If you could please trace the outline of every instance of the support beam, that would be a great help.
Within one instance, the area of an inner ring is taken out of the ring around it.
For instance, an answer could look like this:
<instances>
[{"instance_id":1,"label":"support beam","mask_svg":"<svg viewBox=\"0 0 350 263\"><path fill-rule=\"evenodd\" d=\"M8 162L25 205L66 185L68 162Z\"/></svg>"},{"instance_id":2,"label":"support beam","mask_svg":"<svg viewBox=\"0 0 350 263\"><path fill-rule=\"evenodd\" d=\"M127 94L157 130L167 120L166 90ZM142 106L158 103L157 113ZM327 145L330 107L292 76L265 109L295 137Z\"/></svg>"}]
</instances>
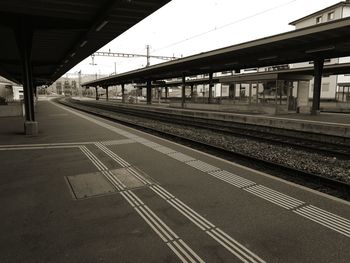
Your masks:
<instances>
[{"instance_id":1,"label":"support beam","mask_svg":"<svg viewBox=\"0 0 350 263\"><path fill-rule=\"evenodd\" d=\"M213 83L213 74L211 71L209 74L209 93L208 102L210 105L213 101L213 97L212 92L214 84Z\"/></svg>"},{"instance_id":2,"label":"support beam","mask_svg":"<svg viewBox=\"0 0 350 263\"><path fill-rule=\"evenodd\" d=\"M168 99L168 88L166 85L165 90L165 99Z\"/></svg>"},{"instance_id":3,"label":"support beam","mask_svg":"<svg viewBox=\"0 0 350 263\"><path fill-rule=\"evenodd\" d=\"M99 100L98 91L98 86L96 86L95 89L95 96L96 100Z\"/></svg>"},{"instance_id":4,"label":"support beam","mask_svg":"<svg viewBox=\"0 0 350 263\"><path fill-rule=\"evenodd\" d=\"M252 83L249 83L249 100L248 98L249 104L251 104L252 100Z\"/></svg>"},{"instance_id":5,"label":"support beam","mask_svg":"<svg viewBox=\"0 0 350 263\"><path fill-rule=\"evenodd\" d=\"M109 86L106 86L106 101L110 100L109 99L108 92Z\"/></svg>"},{"instance_id":6,"label":"support beam","mask_svg":"<svg viewBox=\"0 0 350 263\"><path fill-rule=\"evenodd\" d=\"M186 81L185 74L182 74L182 86L181 101L181 107L184 108L185 104L185 98L186 100L185 96L186 86Z\"/></svg>"},{"instance_id":7,"label":"support beam","mask_svg":"<svg viewBox=\"0 0 350 263\"><path fill-rule=\"evenodd\" d=\"M151 80L147 80L147 85L146 89L147 88L146 92L147 100L147 104L150 105L152 104L152 87Z\"/></svg>"},{"instance_id":8,"label":"support beam","mask_svg":"<svg viewBox=\"0 0 350 263\"><path fill-rule=\"evenodd\" d=\"M17 45L21 59L22 67L22 79L24 96L25 112L25 121L24 126L25 134L34 136L38 135L38 124L35 120L34 103L34 99L33 95L34 93L32 71L31 57L32 45L33 31L27 27L25 21L21 21L19 27L15 29L16 39Z\"/></svg>"},{"instance_id":9,"label":"support beam","mask_svg":"<svg viewBox=\"0 0 350 263\"><path fill-rule=\"evenodd\" d=\"M191 101L194 101L194 92L193 87L194 89L194 84L191 84Z\"/></svg>"},{"instance_id":10,"label":"support beam","mask_svg":"<svg viewBox=\"0 0 350 263\"><path fill-rule=\"evenodd\" d=\"M324 58L314 59L314 82L313 95L313 99L311 113L313 115L318 115L320 112L320 101L321 91L322 79L322 75L324 64Z\"/></svg>"},{"instance_id":11,"label":"support beam","mask_svg":"<svg viewBox=\"0 0 350 263\"><path fill-rule=\"evenodd\" d=\"M122 103L125 103L125 84L123 83L121 84L122 98Z\"/></svg>"}]
</instances>

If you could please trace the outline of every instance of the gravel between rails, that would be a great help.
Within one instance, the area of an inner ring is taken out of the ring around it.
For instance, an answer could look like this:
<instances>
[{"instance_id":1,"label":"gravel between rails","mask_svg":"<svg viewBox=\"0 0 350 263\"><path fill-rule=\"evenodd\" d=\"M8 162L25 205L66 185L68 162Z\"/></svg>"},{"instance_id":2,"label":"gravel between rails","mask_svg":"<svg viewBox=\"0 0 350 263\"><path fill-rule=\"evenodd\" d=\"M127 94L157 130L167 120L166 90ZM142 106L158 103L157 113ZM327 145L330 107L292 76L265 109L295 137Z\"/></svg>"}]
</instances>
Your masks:
<instances>
[{"instance_id":1,"label":"gravel between rails","mask_svg":"<svg viewBox=\"0 0 350 263\"><path fill-rule=\"evenodd\" d=\"M253 139L249 139L213 131L202 128L198 128L165 122L148 119L115 112L94 108L93 111L106 113L109 115L113 114L113 118L122 121L131 123L163 132L174 134L186 138L191 139L229 150L233 152L251 156L260 159L276 163L296 169L347 183L350 183L350 160L338 159L336 157L318 153L313 153L309 151L305 151L289 146L285 146L278 144L270 144L266 142L260 142ZM91 109L89 106L76 105L73 103L74 106Z\"/></svg>"},{"instance_id":2,"label":"gravel between rails","mask_svg":"<svg viewBox=\"0 0 350 263\"><path fill-rule=\"evenodd\" d=\"M272 162L281 164L296 169L319 175L348 183L350 183L350 160L341 160L333 156L305 151L288 146L279 145L255 141L257 140L243 138L212 131L201 128L186 126L153 120L117 113L115 118L149 128L155 129L161 131L179 135L182 137L201 141L208 144L221 147L228 150ZM106 111L99 109L97 111Z\"/></svg>"}]
</instances>

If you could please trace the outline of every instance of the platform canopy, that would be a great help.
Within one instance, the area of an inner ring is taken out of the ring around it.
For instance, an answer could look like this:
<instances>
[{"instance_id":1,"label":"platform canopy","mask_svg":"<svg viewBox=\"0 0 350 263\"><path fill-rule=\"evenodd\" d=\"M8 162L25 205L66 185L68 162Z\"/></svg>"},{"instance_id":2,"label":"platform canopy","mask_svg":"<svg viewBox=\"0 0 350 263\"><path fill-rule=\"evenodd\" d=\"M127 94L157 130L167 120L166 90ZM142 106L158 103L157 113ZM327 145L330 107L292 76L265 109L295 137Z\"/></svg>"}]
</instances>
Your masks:
<instances>
[{"instance_id":1,"label":"platform canopy","mask_svg":"<svg viewBox=\"0 0 350 263\"><path fill-rule=\"evenodd\" d=\"M50 84L82 60L109 42L170 1L169 0L65 0L11 0L7 1L0 1L0 74L13 81L22 83L22 69L20 56L16 40L19 31L24 27L31 32L32 45L31 56L33 79L35 85Z\"/></svg>"},{"instance_id":2,"label":"platform canopy","mask_svg":"<svg viewBox=\"0 0 350 263\"><path fill-rule=\"evenodd\" d=\"M332 58L350 56L350 18L346 18L276 35L219 49L148 67L84 83L85 86L104 86L134 82L143 82L150 80L168 79L184 75L189 76L214 72L252 68L293 63L299 62L312 61L323 58Z\"/></svg>"}]
</instances>

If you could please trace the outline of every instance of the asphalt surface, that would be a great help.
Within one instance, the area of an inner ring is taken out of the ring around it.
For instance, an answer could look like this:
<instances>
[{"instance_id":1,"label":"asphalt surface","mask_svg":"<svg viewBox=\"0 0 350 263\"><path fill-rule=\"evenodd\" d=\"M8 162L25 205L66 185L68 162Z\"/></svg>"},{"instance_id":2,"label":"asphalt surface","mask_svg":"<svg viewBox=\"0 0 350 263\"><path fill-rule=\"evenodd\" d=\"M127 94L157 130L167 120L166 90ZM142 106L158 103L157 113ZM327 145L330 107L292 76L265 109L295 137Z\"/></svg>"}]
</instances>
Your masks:
<instances>
[{"instance_id":1,"label":"asphalt surface","mask_svg":"<svg viewBox=\"0 0 350 263\"><path fill-rule=\"evenodd\" d=\"M117 124L63 107L47 101L39 101L37 109L37 118L39 122L39 137L23 136L23 118L0 118L0 203L1 209L0 262L202 262L348 262L350 257L350 208L349 203L272 177Z\"/></svg>"}]
</instances>

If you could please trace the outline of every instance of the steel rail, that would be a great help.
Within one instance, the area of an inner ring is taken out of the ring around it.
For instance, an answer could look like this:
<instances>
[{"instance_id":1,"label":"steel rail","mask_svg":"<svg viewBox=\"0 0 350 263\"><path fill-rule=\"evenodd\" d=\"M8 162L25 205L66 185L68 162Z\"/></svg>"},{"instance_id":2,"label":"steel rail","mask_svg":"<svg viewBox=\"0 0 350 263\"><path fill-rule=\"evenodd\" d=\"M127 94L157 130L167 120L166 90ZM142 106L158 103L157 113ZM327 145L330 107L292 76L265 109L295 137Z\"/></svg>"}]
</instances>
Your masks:
<instances>
[{"instance_id":1,"label":"steel rail","mask_svg":"<svg viewBox=\"0 0 350 263\"><path fill-rule=\"evenodd\" d=\"M177 116L173 114L166 114L155 112L127 108L115 107L106 104L76 101L74 102L82 105L90 105L94 107L107 110L131 115L144 118L151 118L155 120L188 126L206 129L216 132L220 132L225 134L230 135L253 139L257 141L277 144L285 146L289 146L303 150L325 154L342 159L350 159L350 146L332 143L320 142L311 139L299 138L286 135L279 135L274 133L270 133L266 130L258 131L262 126L254 125L235 125L237 126L228 125L222 121L211 121L195 118L191 118L183 116ZM299 132L301 134L306 137L309 136L309 133Z\"/></svg>"}]
</instances>

